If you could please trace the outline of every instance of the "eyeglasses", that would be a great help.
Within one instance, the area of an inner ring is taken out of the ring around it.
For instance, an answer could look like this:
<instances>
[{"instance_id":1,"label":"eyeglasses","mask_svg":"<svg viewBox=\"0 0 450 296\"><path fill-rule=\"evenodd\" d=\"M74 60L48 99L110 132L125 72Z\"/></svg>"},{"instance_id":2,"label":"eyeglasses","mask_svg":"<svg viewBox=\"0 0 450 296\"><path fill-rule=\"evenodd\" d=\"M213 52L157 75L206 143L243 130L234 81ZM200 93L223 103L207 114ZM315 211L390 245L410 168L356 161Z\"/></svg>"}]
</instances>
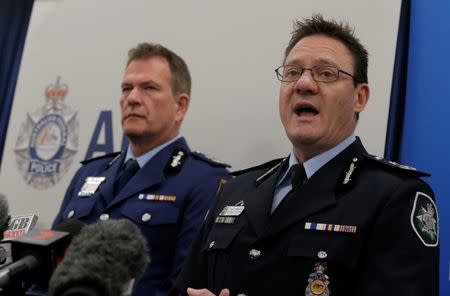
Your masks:
<instances>
[{"instance_id":1,"label":"eyeglasses","mask_svg":"<svg viewBox=\"0 0 450 296\"><path fill-rule=\"evenodd\" d=\"M342 73L347 75L351 77L356 81L353 75L345 71L333 66L317 66L310 68L303 68L291 65L285 65L277 68L275 71L278 79L283 82L295 82L301 77L303 73L307 70L311 71L313 80L317 82L329 83L337 81L339 78L339 74Z\"/></svg>"}]
</instances>

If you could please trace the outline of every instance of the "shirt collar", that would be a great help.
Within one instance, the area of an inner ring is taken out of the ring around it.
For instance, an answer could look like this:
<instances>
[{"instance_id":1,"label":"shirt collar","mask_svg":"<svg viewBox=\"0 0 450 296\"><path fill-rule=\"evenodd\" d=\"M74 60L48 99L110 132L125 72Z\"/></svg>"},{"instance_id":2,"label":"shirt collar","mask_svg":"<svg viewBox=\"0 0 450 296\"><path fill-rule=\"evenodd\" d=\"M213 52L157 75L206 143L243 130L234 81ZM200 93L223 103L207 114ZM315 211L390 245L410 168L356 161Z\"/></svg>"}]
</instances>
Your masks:
<instances>
[{"instance_id":1,"label":"shirt collar","mask_svg":"<svg viewBox=\"0 0 450 296\"><path fill-rule=\"evenodd\" d=\"M304 168L308 179L322 167L356 140L356 136L353 132L350 136L332 148L320 154L315 156L307 161L303 163ZM289 171L292 166L299 163L293 151L289 157L288 167L285 171L282 176L277 183L277 185L281 184L287 176Z\"/></svg>"},{"instance_id":2,"label":"shirt collar","mask_svg":"<svg viewBox=\"0 0 450 296\"><path fill-rule=\"evenodd\" d=\"M159 152L166 147L180 138L181 138L181 135L177 135L176 137L152 149L142 155L136 158L131 150L130 144L129 146L128 144L125 160L124 158L124 163L129 159L136 159L138 163L140 168L144 167L147 162L151 159Z\"/></svg>"}]
</instances>

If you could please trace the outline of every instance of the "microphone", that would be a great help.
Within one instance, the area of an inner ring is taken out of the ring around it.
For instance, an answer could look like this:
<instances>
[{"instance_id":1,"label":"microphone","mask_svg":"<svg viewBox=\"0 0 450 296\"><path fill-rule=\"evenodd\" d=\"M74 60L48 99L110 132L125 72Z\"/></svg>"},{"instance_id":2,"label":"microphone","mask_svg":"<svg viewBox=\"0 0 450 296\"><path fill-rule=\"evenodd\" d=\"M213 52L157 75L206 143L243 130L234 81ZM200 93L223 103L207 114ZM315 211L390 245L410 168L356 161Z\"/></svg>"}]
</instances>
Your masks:
<instances>
[{"instance_id":1,"label":"microphone","mask_svg":"<svg viewBox=\"0 0 450 296\"><path fill-rule=\"evenodd\" d=\"M122 219L120 220L109 220L86 226L72 241L62 262L56 269L49 282L49 296L86 296L90 295L101 296L118 296L130 293L134 280L143 273L149 261L147 244L138 227L128 220Z\"/></svg>"},{"instance_id":2,"label":"microphone","mask_svg":"<svg viewBox=\"0 0 450 296\"><path fill-rule=\"evenodd\" d=\"M4 194L0 193L0 240L3 240L4 236L4 231L5 233L8 228L8 226L10 221L9 208L6 196ZM0 247L0 265L5 263L9 261L10 259L10 245L8 244L1 244Z\"/></svg>"},{"instance_id":3,"label":"microphone","mask_svg":"<svg viewBox=\"0 0 450 296\"><path fill-rule=\"evenodd\" d=\"M14 238L20 237L26 233L34 227L38 219L38 216L34 214L30 214L26 215L20 215L10 216L10 218L7 229L3 231L0 229L4 239L0 243L0 268L11 263L12 261L11 249L11 245L10 240Z\"/></svg>"},{"instance_id":4,"label":"microphone","mask_svg":"<svg viewBox=\"0 0 450 296\"><path fill-rule=\"evenodd\" d=\"M29 214L27 215L17 215L11 216L6 230L3 232L3 241L5 241L9 240L13 238L19 237L26 233L34 227L38 219L38 216L34 214Z\"/></svg>"},{"instance_id":5,"label":"microphone","mask_svg":"<svg viewBox=\"0 0 450 296\"><path fill-rule=\"evenodd\" d=\"M22 282L32 282L41 285L46 286L49 278L57 264L61 261L65 251L71 240L71 233L64 231L43 230L33 229L24 235L10 240L12 257L13 262L0 269L0 287L8 289L14 286L21 286ZM79 231L85 224L76 220L72 220L61 225L58 229L75 232Z\"/></svg>"},{"instance_id":6,"label":"microphone","mask_svg":"<svg viewBox=\"0 0 450 296\"><path fill-rule=\"evenodd\" d=\"M10 219L9 210L9 208L6 196L4 194L0 193L0 240L3 239L3 234L5 230L7 230Z\"/></svg>"}]
</instances>

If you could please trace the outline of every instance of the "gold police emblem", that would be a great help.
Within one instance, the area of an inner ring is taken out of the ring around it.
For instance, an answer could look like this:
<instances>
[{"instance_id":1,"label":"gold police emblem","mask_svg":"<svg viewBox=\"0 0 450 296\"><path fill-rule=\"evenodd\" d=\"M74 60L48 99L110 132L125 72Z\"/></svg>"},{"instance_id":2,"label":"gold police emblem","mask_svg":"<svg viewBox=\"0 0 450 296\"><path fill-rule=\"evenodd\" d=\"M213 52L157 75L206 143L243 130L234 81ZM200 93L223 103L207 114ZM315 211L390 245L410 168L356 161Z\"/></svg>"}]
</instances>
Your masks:
<instances>
[{"instance_id":1,"label":"gold police emblem","mask_svg":"<svg viewBox=\"0 0 450 296\"><path fill-rule=\"evenodd\" d=\"M310 288L311 292L315 295L322 295L326 288L324 281L318 279L311 282Z\"/></svg>"},{"instance_id":2,"label":"gold police emblem","mask_svg":"<svg viewBox=\"0 0 450 296\"><path fill-rule=\"evenodd\" d=\"M330 296L330 291L328 287L329 283L329 277L325 273L328 265L324 262L315 263L314 272L310 274L308 280L308 284L305 290L305 296Z\"/></svg>"}]
</instances>

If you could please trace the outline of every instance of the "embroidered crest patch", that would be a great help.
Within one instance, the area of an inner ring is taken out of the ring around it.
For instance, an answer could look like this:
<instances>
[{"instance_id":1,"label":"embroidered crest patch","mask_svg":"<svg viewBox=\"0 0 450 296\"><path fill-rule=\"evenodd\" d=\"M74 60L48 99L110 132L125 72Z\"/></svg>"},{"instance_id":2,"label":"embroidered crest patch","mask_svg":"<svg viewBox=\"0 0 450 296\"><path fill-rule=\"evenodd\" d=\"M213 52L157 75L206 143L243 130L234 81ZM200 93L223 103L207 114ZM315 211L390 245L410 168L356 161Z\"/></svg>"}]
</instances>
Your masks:
<instances>
[{"instance_id":1,"label":"embroidered crest patch","mask_svg":"<svg viewBox=\"0 0 450 296\"><path fill-rule=\"evenodd\" d=\"M418 236L425 246L434 247L438 245L439 238L438 219L438 213L434 202L431 197L426 194L422 192L417 192L412 210L411 217L411 224L414 231Z\"/></svg>"}]
</instances>

